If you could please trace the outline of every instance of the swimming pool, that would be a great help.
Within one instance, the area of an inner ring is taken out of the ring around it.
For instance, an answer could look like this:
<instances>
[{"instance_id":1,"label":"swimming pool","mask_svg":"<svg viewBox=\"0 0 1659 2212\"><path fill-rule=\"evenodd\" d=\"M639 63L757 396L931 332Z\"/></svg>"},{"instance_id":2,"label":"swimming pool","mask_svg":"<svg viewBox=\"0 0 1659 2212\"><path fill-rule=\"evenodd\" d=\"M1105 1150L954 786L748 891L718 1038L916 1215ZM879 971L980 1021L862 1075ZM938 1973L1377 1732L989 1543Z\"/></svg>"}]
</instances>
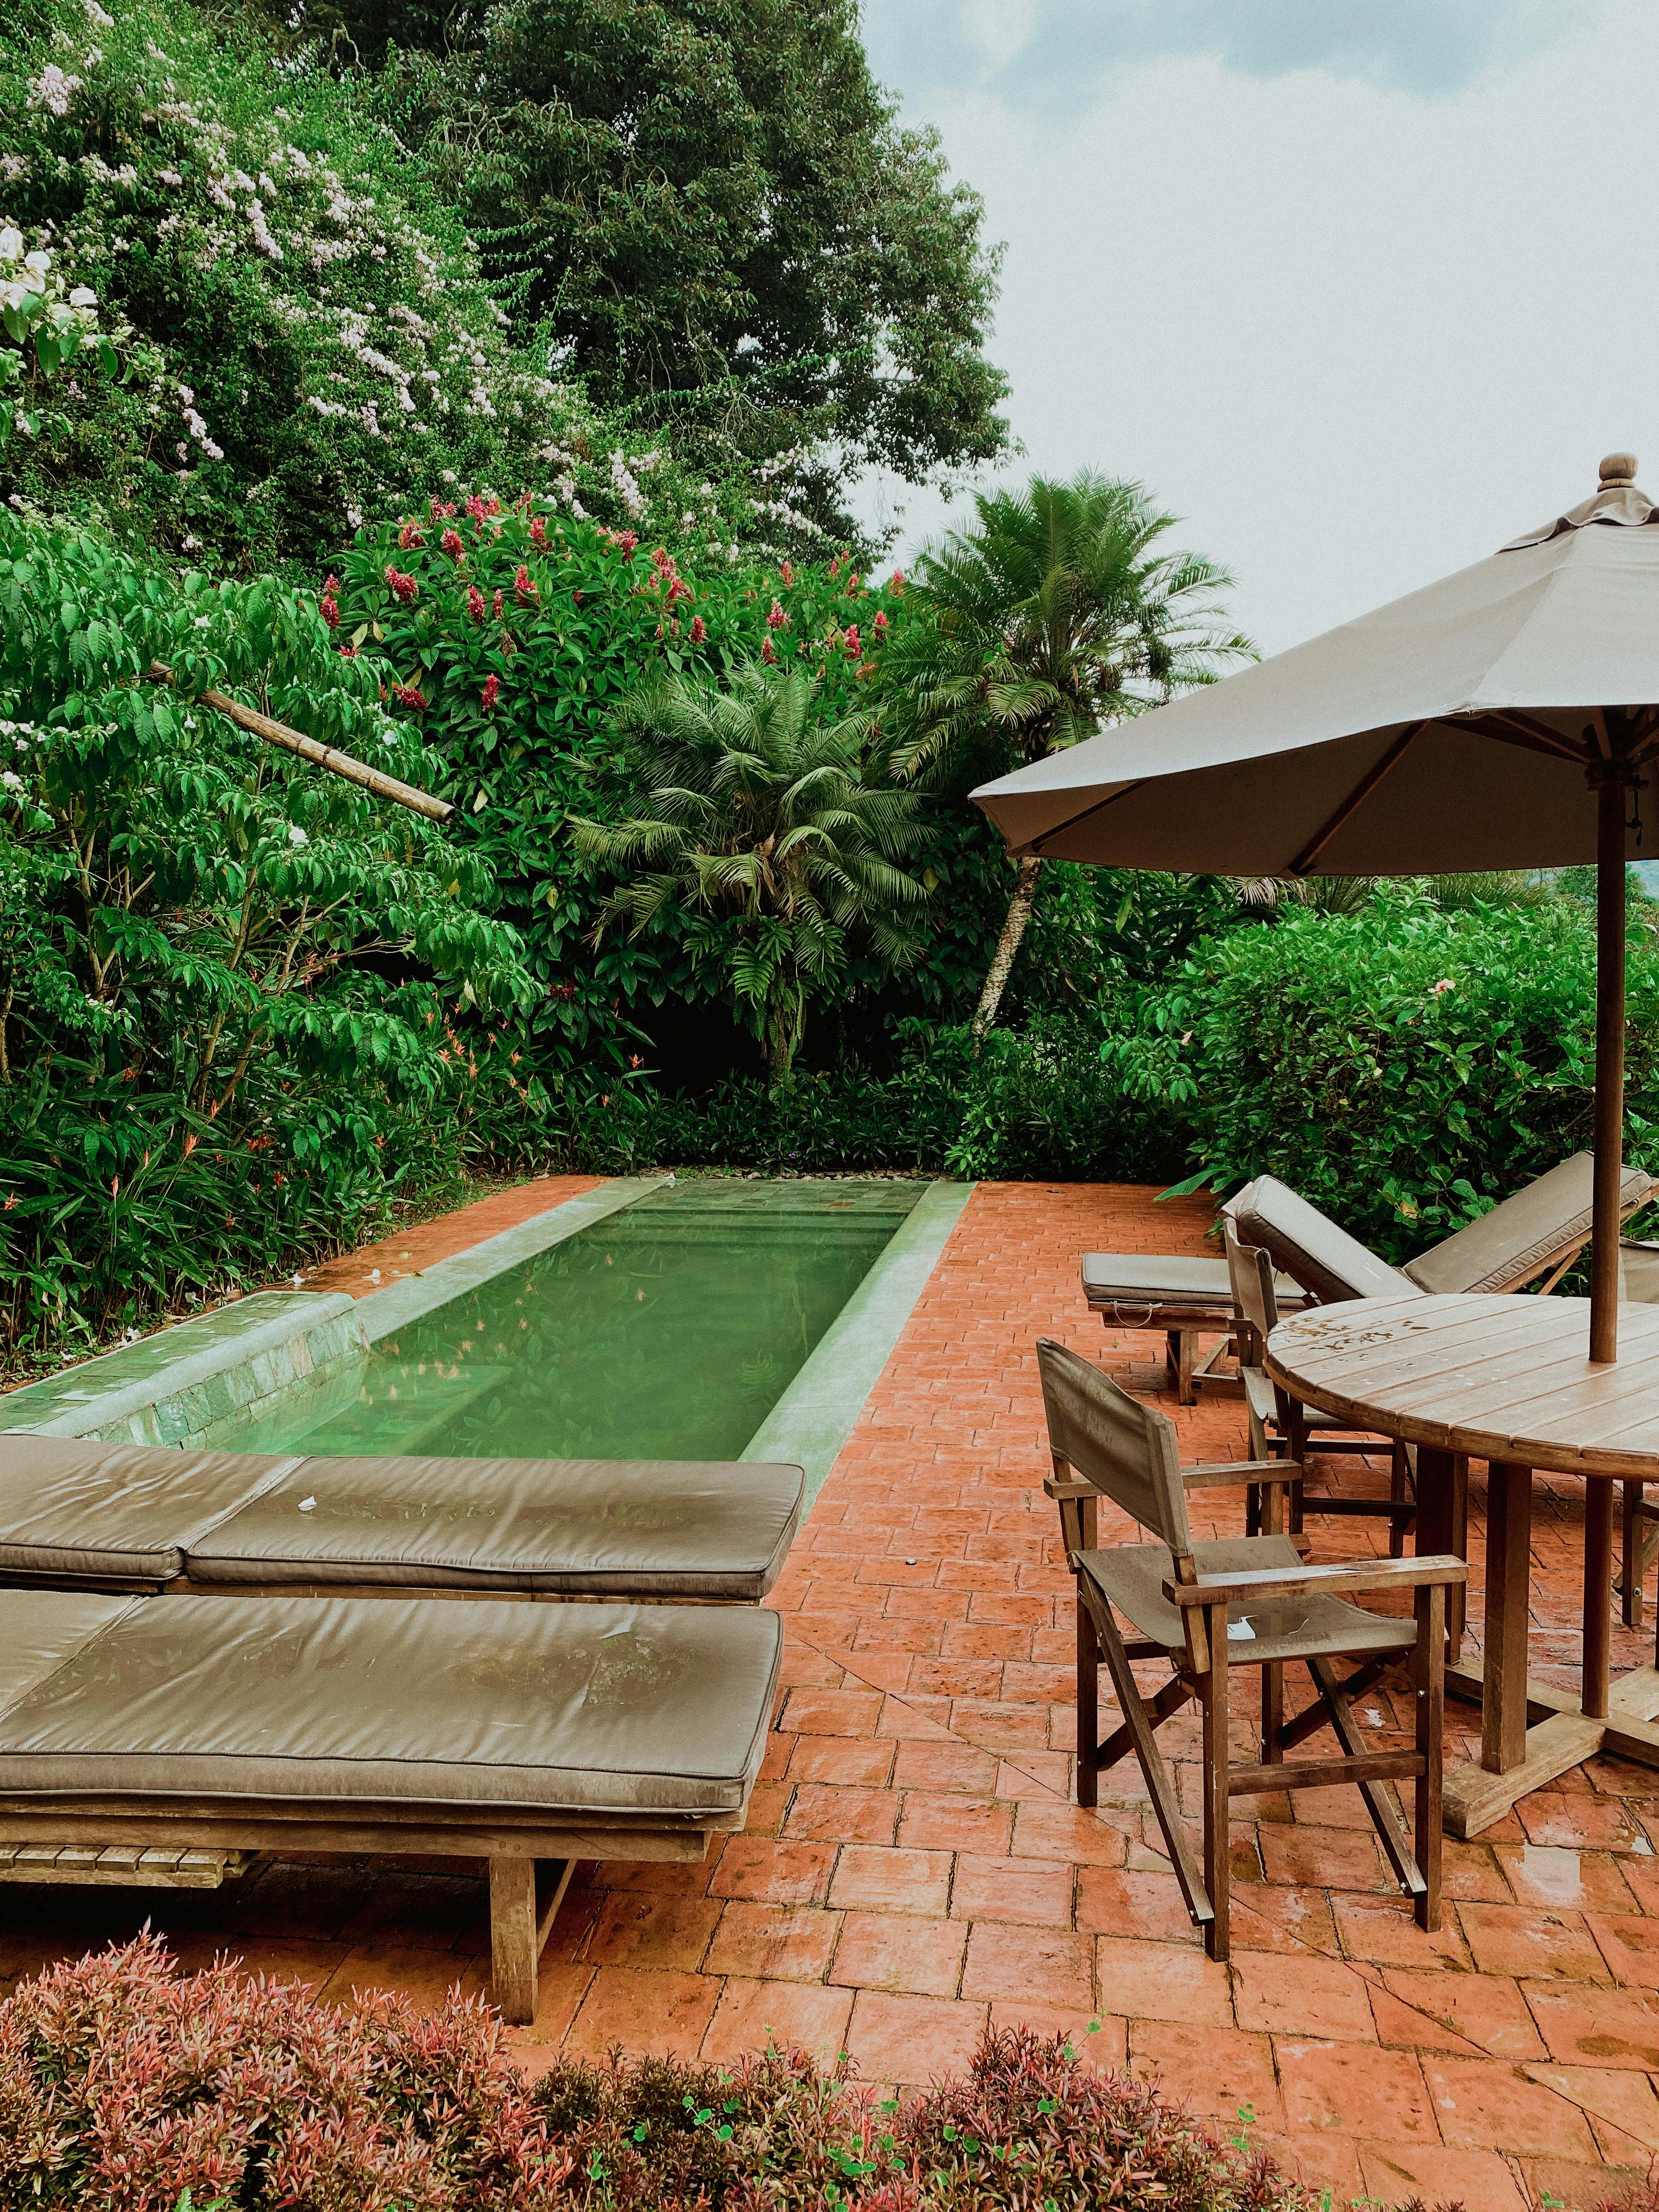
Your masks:
<instances>
[{"instance_id":1,"label":"swimming pool","mask_svg":"<svg viewBox=\"0 0 1659 2212\"><path fill-rule=\"evenodd\" d=\"M739 1457L927 1189L923 1182L741 1181L709 1177L665 1186L393 1332L374 1346L349 1403L302 1395L241 1431L237 1449L335 1455L394 1453L453 1456L734 1459Z\"/></svg>"}]
</instances>

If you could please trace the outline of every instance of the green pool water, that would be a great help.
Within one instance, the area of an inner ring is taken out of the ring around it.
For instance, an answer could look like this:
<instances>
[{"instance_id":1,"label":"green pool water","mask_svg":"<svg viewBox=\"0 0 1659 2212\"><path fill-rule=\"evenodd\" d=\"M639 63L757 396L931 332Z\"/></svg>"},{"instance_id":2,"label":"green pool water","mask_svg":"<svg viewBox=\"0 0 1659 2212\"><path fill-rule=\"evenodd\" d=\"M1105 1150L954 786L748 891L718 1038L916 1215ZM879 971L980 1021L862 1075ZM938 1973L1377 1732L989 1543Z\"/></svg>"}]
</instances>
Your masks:
<instances>
[{"instance_id":1,"label":"green pool water","mask_svg":"<svg viewBox=\"0 0 1659 2212\"><path fill-rule=\"evenodd\" d=\"M322 1455L393 1453L469 1456L732 1459L739 1455L919 1199L922 1183L692 1181L665 1188L384 1339L371 1354L355 1401L318 1416L316 1403L267 1416L238 1445L246 1450L304 1449Z\"/></svg>"}]
</instances>

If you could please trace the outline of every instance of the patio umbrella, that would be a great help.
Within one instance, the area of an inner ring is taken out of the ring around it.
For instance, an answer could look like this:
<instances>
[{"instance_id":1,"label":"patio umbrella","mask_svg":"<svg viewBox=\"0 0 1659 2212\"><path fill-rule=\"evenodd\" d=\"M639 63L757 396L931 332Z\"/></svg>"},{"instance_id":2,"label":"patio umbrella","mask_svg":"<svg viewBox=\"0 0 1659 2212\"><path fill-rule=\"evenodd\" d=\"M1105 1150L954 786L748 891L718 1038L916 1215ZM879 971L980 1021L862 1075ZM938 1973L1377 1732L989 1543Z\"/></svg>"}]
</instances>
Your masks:
<instances>
[{"instance_id":1,"label":"patio umbrella","mask_svg":"<svg viewBox=\"0 0 1659 2212\"><path fill-rule=\"evenodd\" d=\"M1595 496L1473 566L1300 646L975 791L1016 854L1164 871L1288 877L1482 871L1596 861L1598 956L1591 1360L1616 1359L1625 1013L1625 860L1640 853L1641 809L1659 749L1659 508L1635 486L1632 455L1604 459Z\"/></svg>"}]
</instances>

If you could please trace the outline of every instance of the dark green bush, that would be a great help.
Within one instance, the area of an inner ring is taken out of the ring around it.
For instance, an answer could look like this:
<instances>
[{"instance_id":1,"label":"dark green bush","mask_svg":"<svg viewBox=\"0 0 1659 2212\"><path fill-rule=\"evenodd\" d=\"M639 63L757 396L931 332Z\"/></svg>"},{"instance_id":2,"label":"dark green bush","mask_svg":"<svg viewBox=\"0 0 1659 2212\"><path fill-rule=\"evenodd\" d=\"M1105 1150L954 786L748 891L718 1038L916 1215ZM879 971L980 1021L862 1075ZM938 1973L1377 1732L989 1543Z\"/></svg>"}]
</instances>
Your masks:
<instances>
[{"instance_id":1,"label":"dark green bush","mask_svg":"<svg viewBox=\"0 0 1659 2212\"><path fill-rule=\"evenodd\" d=\"M435 768L407 726L387 720L372 672L340 657L314 609L275 586L173 580L90 539L24 525L0 510L0 1364L59 1356L197 1297L289 1267L386 1220L393 1201L453 1177L477 1151L478 1048L454 1026L462 1011L512 1010L528 990L512 933L480 913L489 872L432 823L246 735L192 698L221 686L420 785ZM495 1131L538 1108L509 1068L485 1065ZM156 660L173 668L176 689L143 680Z\"/></svg>"},{"instance_id":2,"label":"dark green bush","mask_svg":"<svg viewBox=\"0 0 1659 2212\"><path fill-rule=\"evenodd\" d=\"M1290 908L1273 926L1234 931L1199 945L1173 981L1144 999L1133 1031L1103 1048L1114 1078L1182 1128L1194 1169L1221 1194L1262 1170L1274 1173L1393 1259L1408 1257L1590 1141L1594 1058L1595 935L1589 909L1571 896L1532 908L1487 904L1446 912L1420 892L1396 888L1349 916ZM1627 1158L1659 1168L1659 945L1639 903L1629 961Z\"/></svg>"}]
</instances>

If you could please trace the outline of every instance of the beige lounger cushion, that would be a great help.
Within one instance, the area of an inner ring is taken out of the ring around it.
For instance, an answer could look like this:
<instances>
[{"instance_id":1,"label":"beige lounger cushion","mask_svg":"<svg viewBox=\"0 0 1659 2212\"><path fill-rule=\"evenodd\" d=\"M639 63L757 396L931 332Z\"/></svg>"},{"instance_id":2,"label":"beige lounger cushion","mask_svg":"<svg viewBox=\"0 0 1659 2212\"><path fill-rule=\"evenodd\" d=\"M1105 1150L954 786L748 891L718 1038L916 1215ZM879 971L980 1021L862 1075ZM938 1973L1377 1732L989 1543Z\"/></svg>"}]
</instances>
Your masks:
<instances>
[{"instance_id":1,"label":"beige lounger cushion","mask_svg":"<svg viewBox=\"0 0 1659 2212\"><path fill-rule=\"evenodd\" d=\"M1232 1662L1258 1664L1297 1658L1304 1650L1329 1650L1338 1638L1343 1652L1360 1656L1410 1649L1416 1641L1415 1620L1393 1619L1370 1613L1340 1598L1279 1596L1229 1607L1230 1623L1249 1623L1252 1637L1228 1639ZM1171 1650L1183 1646L1185 1632L1179 1610L1161 1594L1164 1583L1173 1578L1171 1554L1161 1543L1080 1553L1079 1565L1141 1635ZM1194 1544L1194 1556L1200 1573L1261 1571L1275 1565L1294 1570L1304 1563L1289 1537L1228 1539Z\"/></svg>"},{"instance_id":2,"label":"beige lounger cushion","mask_svg":"<svg viewBox=\"0 0 1659 2212\"><path fill-rule=\"evenodd\" d=\"M1431 1293L1449 1294L1503 1291L1532 1279L1558 1254L1589 1238L1592 1224L1593 1155L1588 1150L1577 1154L1502 1202L1476 1221L1405 1264L1404 1273L1419 1287ZM1620 1212L1626 1214L1642 1201L1652 1185L1644 1171L1626 1165L1621 1175Z\"/></svg>"},{"instance_id":3,"label":"beige lounger cushion","mask_svg":"<svg viewBox=\"0 0 1659 2212\"><path fill-rule=\"evenodd\" d=\"M99 1581L155 1586L185 1572L198 1583L343 1583L757 1601L772 1587L793 1537L804 1504L805 1476L799 1468L746 1463L560 1462L386 1457L337 1459L208 1454L0 1434L0 1571L63 1581Z\"/></svg>"},{"instance_id":4,"label":"beige lounger cushion","mask_svg":"<svg viewBox=\"0 0 1659 2212\"><path fill-rule=\"evenodd\" d=\"M762 1609L612 1606L435 1605L420 1599L117 1597L27 1590L0 1593L0 1645L25 1642L38 1654L33 1681L0 1710L0 1797L44 1799L77 1811L100 1797L311 1807L327 1800L344 1816L359 1805L513 1810L699 1820L741 1813L763 1754L781 1648L781 1619Z\"/></svg>"},{"instance_id":5,"label":"beige lounger cushion","mask_svg":"<svg viewBox=\"0 0 1659 2212\"><path fill-rule=\"evenodd\" d=\"M1149 1305L1160 1309L1187 1304L1200 1311L1231 1311L1231 1289L1225 1259L1144 1255L1089 1253L1083 1255L1082 1277L1085 1296L1092 1305L1124 1306L1126 1327L1133 1310ZM1276 1285L1282 1309L1297 1310L1307 1302L1298 1284L1282 1275Z\"/></svg>"},{"instance_id":6,"label":"beige lounger cushion","mask_svg":"<svg viewBox=\"0 0 1659 2212\"><path fill-rule=\"evenodd\" d=\"M760 1600L774 1583L800 1520L805 1480L799 1468L746 1463L389 1458L307 1460L189 1547L189 1571L193 1583L374 1582L405 1586L511 1588L573 1594Z\"/></svg>"},{"instance_id":7,"label":"beige lounger cushion","mask_svg":"<svg viewBox=\"0 0 1659 2212\"><path fill-rule=\"evenodd\" d=\"M251 1455L7 1433L0 1434L0 1571L154 1585L182 1573L186 1550L197 1539L297 1462L294 1456Z\"/></svg>"},{"instance_id":8,"label":"beige lounger cushion","mask_svg":"<svg viewBox=\"0 0 1659 2212\"><path fill-rule=\"evenodd\" d=\"M1261 1176L1231 1201L1240 1242L1265 1249L1276 1268L1284 1269L1324 1303L1334 1303L1364 1297L1396 1296L1419 1287L1273 1176Z\"/></svg>"}]
</instances>

